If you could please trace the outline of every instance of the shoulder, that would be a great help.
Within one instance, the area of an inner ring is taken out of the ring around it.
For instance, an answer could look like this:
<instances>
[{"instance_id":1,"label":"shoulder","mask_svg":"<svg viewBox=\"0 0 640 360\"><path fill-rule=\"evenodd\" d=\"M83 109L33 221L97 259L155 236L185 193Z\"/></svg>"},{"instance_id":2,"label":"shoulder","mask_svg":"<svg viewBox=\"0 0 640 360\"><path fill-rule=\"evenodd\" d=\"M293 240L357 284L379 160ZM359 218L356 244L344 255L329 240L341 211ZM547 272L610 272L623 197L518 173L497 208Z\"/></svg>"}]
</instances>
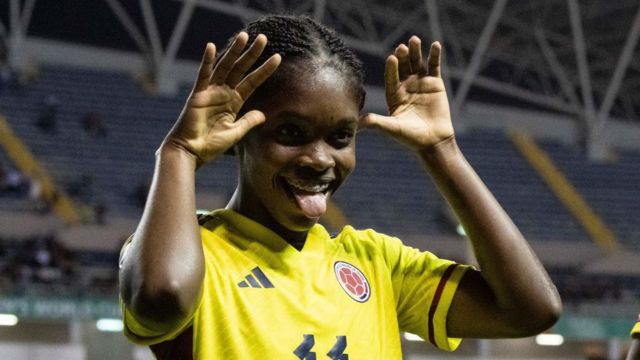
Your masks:
<instances>
[{"instance_id":1,"label":"shoulder","mask_svg":"<svg viewBox=\"0 0 640 360\"><path fill-rule=\"evenodd\" d=\"M373 254L377 253L388 259L398 258L404 246L402 242L399 238L387 235L376 231L372 229L356 229L350 226L345 226L340 233L334 237L336 244L347 252L351 252Z\"/></svg>"},{"instance_id":2,"label":"shoulder","mask_svg":"<svg viewBox=\"0 0 640 360\"><path fill-rule=\"evenodd\" d=\"M221 209L217 210L208 211L204 210L197 210L196 213L197 219L201 230L208 230L208 232L213 233L218 228L225 224L225 222L218 214L223 210ZM135 233L129 236L124 242L120 250L120 264L121 266L126 252L132 243Z\"/></svg>"},{"instance_id":3,"label":"shoulder","mask_svg":"<svg viewBox=\"0 0 640 360\"><path fill-rule=\"evenodd\" d=\"M353 246L357 244L364 244L368 246L377 246L383 244L387 241L400 241L397 238L381 233L369 228L365 229L356 229L348 224L336 235L332 236L336 242Z\"/></svg>"}]
</instances>

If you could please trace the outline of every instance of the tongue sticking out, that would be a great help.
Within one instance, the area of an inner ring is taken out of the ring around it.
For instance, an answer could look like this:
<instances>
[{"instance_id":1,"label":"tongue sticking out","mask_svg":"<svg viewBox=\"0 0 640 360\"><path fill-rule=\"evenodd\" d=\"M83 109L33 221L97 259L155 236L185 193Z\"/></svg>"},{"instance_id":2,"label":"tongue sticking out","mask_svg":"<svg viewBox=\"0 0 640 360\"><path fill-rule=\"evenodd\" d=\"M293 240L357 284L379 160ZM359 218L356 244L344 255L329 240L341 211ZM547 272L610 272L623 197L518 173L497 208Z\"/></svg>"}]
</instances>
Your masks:
<instances>
[{"instance_id":1,"label":"tongue sticking out","mask_svg":"<svg viewBox=\"0 0 640 360\"><path fill-rule=\"evenodd\" d=\"M294 190L294 196L296 200L298 205L305 215L309 218L318 218L323 215L326 211L327 203L327 193L315 193L302 191L298 190Z\"/></svg>"}]
</instances>

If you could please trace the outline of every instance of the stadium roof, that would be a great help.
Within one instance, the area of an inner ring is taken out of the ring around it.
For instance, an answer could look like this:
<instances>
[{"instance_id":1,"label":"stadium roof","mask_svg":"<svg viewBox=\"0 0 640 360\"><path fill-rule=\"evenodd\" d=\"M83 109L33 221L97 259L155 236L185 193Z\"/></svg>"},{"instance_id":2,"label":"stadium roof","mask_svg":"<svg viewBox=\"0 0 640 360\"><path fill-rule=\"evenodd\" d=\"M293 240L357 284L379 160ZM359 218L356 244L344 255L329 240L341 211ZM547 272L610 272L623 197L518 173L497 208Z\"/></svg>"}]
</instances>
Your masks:
<instances>
[{"instance_id":1,"label":"stadium roof","mask_svg":"<svg viewBox=\"0 0 640 360\"><path fill-rule=\"evenodd\" d=\"M406 41L411 34L417 34L427 41L438 39L444 43L446 51L446 73L451 91L453 111L460 111L468 98L575 115L593 127L604 126L609 116L637 121L640 108L640 56L634 56L640 30L640 6L636 0L598 1L558 0L535 1L513 0L397 0L391 1L339 0L145 0L133 1L111 0L73 1L10 0L0 5L0 34L9 49L16 33L141 52L156 69L177 59L199 59L205 41L224 42L247 21L267 13L307 13L334 27L361 56L367 67L368 83L378 85L382 83L384 57L401 41Z\"/></svg>"}]
</instances>

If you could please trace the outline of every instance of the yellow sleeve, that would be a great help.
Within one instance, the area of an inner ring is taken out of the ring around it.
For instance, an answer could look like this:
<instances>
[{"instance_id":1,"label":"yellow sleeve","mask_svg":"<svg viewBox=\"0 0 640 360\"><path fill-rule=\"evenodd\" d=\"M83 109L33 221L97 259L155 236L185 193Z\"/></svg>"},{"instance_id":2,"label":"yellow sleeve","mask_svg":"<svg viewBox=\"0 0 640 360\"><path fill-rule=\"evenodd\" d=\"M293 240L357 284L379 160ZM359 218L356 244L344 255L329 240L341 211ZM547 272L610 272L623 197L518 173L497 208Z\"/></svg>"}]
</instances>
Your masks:
<instances>
[{"instance_id":1,"label":"yellow sleeve","mask_svg":"<svg viewBox=\"0 0 640 360\"><path fill-rule=\"evenodd\" d=\"M386 260L390 267L400 329L420 336L442 350L453 351L459 346L461 339L449 337L446 328L446 321L448 312L459 283L465 272L471 266L461 265L449 260L440 259L434 254L403 245L399 239L378 234L384 242Z\"/></svg>"},{"instance_id":2,"label":"yellow sleeve","mask_svg":"<svg viewBox=\"0 0 640 360\"><path fill-rule=\"evenodd\" d=\"M129 340L136 344L147 346L156 344L176 338L180 334L192 324L192 319L181 326L169 332L161 332L152 330L147 328L138 321L127 309L123 302L120 299L121 309L123 314L124 334Z\"/></svg>"},{"instance_id":3,"label":"yellow sleeve","mask_svg":"<svg viewBox=\"0 0 640 360\"><path fill-rule=\"evenodd\" d=\"M633 336L639 336L640 334L640 316L639 314L638 319L635 325L632 329L630 335Z\"/></svg>"},{"instance_id":4,"label":"yellow sleeve","mask_svg":"<svg viewBox=\"0 0 640 360\"><path fill-rule=\"evenodd\" d=\"M131 341L136 344L145 346L152 345L173 339L191 325L192 319L181 326L169 332L161 332L152 330L147 328L139 322L127 308L121 297L119 300L122 313L124 329L124 335ZM120 253L120 264L131 242L133 236L130 236L124 244Z\"/></svg>"}]
</instances>

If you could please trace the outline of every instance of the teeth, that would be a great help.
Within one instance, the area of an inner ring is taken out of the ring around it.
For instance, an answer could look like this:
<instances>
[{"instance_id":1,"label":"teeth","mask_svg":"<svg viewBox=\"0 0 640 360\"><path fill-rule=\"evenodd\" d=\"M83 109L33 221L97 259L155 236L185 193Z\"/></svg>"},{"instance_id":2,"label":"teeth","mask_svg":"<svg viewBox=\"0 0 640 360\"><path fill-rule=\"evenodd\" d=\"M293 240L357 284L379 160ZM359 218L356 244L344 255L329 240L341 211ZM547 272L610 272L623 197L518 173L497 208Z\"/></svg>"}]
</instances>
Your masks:
<instances>
[{"instance_id":1,"label":"teeth","mask_svg":"<svg viewBox=\"0 0 640 360\"><path fill-rule=\"evenodd\" d=\"M293 187L299 190L310 192L324 192L329 188L330 184L328 183L306 182L297 179L285 178L286 182Z\"/></svg>"}]
</instances>

